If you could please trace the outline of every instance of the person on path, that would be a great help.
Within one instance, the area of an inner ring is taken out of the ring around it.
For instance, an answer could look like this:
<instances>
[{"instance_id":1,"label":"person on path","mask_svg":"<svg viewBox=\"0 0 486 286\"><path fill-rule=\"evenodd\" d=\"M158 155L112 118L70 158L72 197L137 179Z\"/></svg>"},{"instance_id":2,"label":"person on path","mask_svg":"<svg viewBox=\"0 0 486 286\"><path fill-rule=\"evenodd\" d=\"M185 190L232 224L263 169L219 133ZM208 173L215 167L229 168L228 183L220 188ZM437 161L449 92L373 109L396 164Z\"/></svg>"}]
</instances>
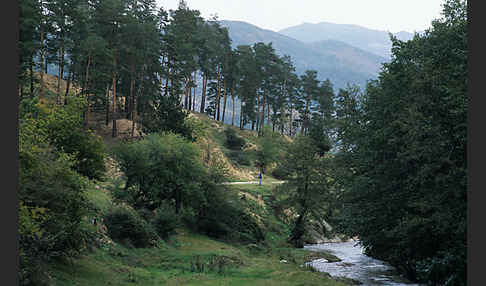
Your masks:
<instances>
[{"instance_id":1,"label":"person on path","mask_svg":"<svg viewBox=\"0 0 486 286\"><path fill-rule=\"evenodd\" d=\"M261 170L258 177L259 179L259 184L260 186L262 182L262 178L263 176Z\"/></svg>"}]
</instances>

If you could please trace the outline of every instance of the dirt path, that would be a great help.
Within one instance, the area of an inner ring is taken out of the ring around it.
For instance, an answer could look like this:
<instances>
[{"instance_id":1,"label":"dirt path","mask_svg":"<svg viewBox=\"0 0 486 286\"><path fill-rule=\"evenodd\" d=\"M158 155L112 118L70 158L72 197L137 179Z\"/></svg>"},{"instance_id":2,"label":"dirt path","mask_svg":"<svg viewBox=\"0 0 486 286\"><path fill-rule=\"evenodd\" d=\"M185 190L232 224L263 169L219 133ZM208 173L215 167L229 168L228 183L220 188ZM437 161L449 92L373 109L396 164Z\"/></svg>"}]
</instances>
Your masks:
<instances>
[{"instance_id":1,"label":"dirt path","mask_svg":"<svg viewBox=\"0 0 486 286\"><path fill-rule=\"evenodd\" d=\"M233 185L248 184L259 184L259 181L249 181L245 182L225 182L221 184L229 185ZM268 183L262 182L262 184L281 184L286 182L284 181L273 181L271 182L266 182Z\"/></svg>"}]
</instances>

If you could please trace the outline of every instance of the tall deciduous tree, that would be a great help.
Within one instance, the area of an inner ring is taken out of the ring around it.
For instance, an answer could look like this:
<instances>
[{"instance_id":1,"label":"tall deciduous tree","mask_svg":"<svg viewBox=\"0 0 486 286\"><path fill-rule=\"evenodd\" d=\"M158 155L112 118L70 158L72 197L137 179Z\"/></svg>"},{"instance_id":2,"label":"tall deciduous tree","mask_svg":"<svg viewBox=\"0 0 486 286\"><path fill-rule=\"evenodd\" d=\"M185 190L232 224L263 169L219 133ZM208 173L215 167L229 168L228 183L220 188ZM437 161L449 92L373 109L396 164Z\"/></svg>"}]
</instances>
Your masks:
<instances>
[{"instance_id":1,"label":"tall deciduous tree","mask_svg":"<svg viewBox=\"0 0 486 286\"><path fill-rule=\"evenodd\" d=\"M344 148L339 157L348 175L343 183L343 227L349 235L357 235L370 254L389 261L410 277L434 285L466 285L467 247L466 233L467 217L467 160L466 156L467 136L467 34L466 1L449 0L444 3L443 18L432 21L432 27L408 42L402 42L392 37L393 46L391 62L386 64L378 79L369 83L362 102L358 101L357 108L339 108L343 113L339 118L352 124L343 124L338 128ZM349 107L353 105L350 100L341 100L348 103Z\"/></svg>"},{"instance_id":2,"label":"tall deciduous tree","mask_svg":"<svg viewBox=\"0 0 486 286\"><path fill-rule=\"evenodd\" d=\"M305 226L314 213L319 213L323 214L325 210L322 210L323 202L329 195L329 160L325 157L319 155L319 151L314 140L308 136L299 135L292 143L289 147L279 167L284 170L286 182L276 190L285 194L286 200L282 203L291 208L297 215L289 239L292 244L298 247L303 247L303 242L302 238L305 233Z\"/></svg>"}]
</instances>

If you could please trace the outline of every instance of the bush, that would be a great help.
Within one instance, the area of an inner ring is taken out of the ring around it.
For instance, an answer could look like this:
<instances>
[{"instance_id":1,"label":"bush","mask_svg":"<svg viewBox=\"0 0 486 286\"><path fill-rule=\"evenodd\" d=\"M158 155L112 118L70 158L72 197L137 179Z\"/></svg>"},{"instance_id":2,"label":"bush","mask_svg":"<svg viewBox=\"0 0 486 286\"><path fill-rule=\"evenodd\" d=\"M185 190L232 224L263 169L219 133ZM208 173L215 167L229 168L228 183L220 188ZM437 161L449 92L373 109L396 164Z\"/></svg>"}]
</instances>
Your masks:
<instances>
[{"instance_id":1,"label":"bush","mask_svg":"<svg viewBox=\"0 0 486 286\"><path fill-rule=\"evenodd\" d=\"M231 151L233 152L229 152L228 155L229 159L231 160L238 165L250 166L251 164L251 162L246 153L239 151Z\"/></svg>"},{"instance_id":2,"label":"bush","mask_svg":"<svg viewBox=\"0 0 486 286\"><path fill-rule=\"evenodd\" d=\"M82 98L71 98L68 105L62 106L52 105L48 103L40 102L36 99L21 102L21 108L22 121L29 122L29 124L34 124L36 129L44 136L50 145L54 146L57 150L74 156L75 161L72 168L79 173L91 179L101 179L105 171L104 159L105 153L104 146L100 137L95 135L91 132L84 129L83 126L82 113L85 107L86 101Z\"/></svg>"},{"instance_id":3,"label":"bush","mask_svg":"<svg viewBox=\"0 0 486 286\"><path fill-rule=\"evenodd\" d=\"M235 197L229 197L228 192L220 185L215 185L206 190L205 198L207 203L199 209L197 217L196 231L212 237L247 243L257 243L264 240L264 236L262 231L252 216L246 213L242 207L238 204L239 199Z\"/></svg>"},{"instance_id":4,"label":"bush","mask_svg":"<svg viewBox=\"0 0 486 286\"><path fill-rule=\"evenodd\" d=\"M200 126L191 120L187 120L189 113L181 108L179 104L179 96L170 95L168 96L161 96L154 101L153 105L154 109L150 109L143 113L142 121L143 131L146 133L150 133L171 132L182 136L191 141L195 141L200 134ZM194 130L196 134L193 134Z\"/></svg>"},{"instance_id":5,"label":"bush","mask_svg":"<svg viewBox=\"0 0 486 286\"><path fill-rule=\"evenodd\" d=\"M176 233L175 231L179 224L179 220L175 213L172 209L168 208L160 208L157 210L157 214L152 223L156 232L162 239L166 240L172 235Z\"/></svg>"},{"instance_id":6,"label":"bush","mask_svg":"<svg viewBox=\"0 0 486 286\"><path fill-rule=\"evenodd\" d=\"M129 240L133 246L139 248L152 246L154 242L157 238L156 234L150 225L133 210L122 207L113 207L104 217L104 222L107 227L109 236L113 239L122 242Z\"/></svg>"},{"instance_id":7,"label":"bush","mask_svg":"<svg viewBox=\"0 0 486 286\"><path fill-rule=\"evenodd\" d=\"M264 172L265 172L268 166L275 162L279 161L280 157L280 150L282 145L282 141L280 135L271 131L271 129L266 128L263 136L259 137L259 142L261 146L256 154L257 160L254 164L259 168Z\"/></svg>"},{"instance_id":8,"label":"bush","mask_svg":"<svg viewBox=\"0 0 486 286\"><path fill-rule=\"evenodd\" d=\"M283 180L287 179L287 178L289 175L288 169L287 171L281 164L277 164L277 166L273 169L271 173L273 177L277 178L275 179Z\"/></svg>"},{"instance_id":9,"label":"bush","mask_svg":"<svg viewBox=\"0 0 486 286\"><path fill-rule=\"evenodd\" d=\"M19 125L19 225L19 242L20 264L19 277L21 285L33 284L40 285L45 277L41 265L52 258L62 256L71 256L79 252L86 244L87 230L83 226L82 218L88 211L85 195L87 180L72 169L76 162L72 156L62 152L51 146L44 129L39 129L36 119L22 119Z\"/></svg>"},{"instance_id":10,"label":"bush","mask_svg":"<svg viewBox=\"0 0 486 286\"><path fill-rule=\"evenodd\" d=\"M225 132L226 140L226 145L229 149L236 150L241 150L246 143L245 139L238 136L233 128L226 128L224 132Z\"/></svg>"},{"instance_id":11,"label":"bush","mask_svg":"<svg viewBox=\"0 0 486 286\"><path fill-rule=\"evenodd\" d=\"M202 178L206 171L202 165L200 151L194 144L179 135L171 133L163 134L151 134L142 140L120 146L114 152L122 170L127 178L126 189L132 193L127 199L131 200L134 207L138 209L143 208L154 210L160 207L165 200L174 200L177 214L181 209L183 205L190 205L198 193Z\"/></svg>"},{"instance_id":12,"label":"bush","mask_svg":"<svg viewBox=\"0 0 486 286\"><path fill-rule=\"evenodd\" d=\"M81 174L91 179L101 179L105 171L105 166L104 161L105 151L104 146L100 137L89 131L84 130L82 126L82 121L79 107L71 100L73 106L69 106L52 111L48 116L46 123L47 134L50 140L58 149L75 156L76 162L74 169Z\"/></svg>"}]
</instances>

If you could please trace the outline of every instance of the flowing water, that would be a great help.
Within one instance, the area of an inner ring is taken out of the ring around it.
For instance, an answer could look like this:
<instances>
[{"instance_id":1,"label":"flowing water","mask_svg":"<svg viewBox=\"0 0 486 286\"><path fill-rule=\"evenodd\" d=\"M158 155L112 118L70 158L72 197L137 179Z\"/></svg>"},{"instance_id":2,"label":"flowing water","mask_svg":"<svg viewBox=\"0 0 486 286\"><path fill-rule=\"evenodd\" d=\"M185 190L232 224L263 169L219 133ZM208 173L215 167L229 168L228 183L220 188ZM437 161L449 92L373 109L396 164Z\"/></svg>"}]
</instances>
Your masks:
<instances>
[{"instance_id":1,"label":"flowing water","mask_svg":"<svg viewBox=\"0 0 486 286\"><path fill-rule=\"evenodd\" d=\"M396 271L394 267L385 262L366 256L363 252L363 248L355 241L347 241L349 242L329 243L317 244L304 246L305 249L316 251L327 251L343 260L339 262L328 262L324 259L320 259L307 263L318 271L329 273L332 276L341 277L345 277L360 281L362 286L388 285L393 286L417 286L420 284L414 284L401 277Z\"/></svg>"}]
</instances>

